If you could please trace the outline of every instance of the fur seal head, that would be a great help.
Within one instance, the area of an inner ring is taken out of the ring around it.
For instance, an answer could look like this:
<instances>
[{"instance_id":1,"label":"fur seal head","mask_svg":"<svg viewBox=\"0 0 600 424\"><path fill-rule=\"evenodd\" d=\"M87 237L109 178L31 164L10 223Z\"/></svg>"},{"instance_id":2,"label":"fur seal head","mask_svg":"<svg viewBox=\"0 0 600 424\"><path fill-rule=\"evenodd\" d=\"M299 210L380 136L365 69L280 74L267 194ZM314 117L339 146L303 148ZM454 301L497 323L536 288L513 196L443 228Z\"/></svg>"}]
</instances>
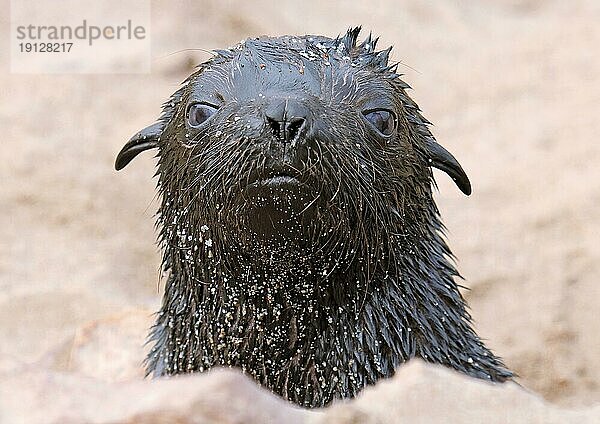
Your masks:
<instances>
[{"instance_id":1,"label":"fur seal head","mask_svg":"<svg viewBox=\"0 0 600 424\"><path fill-rule=\"evenodd\" d=\"M262 38L249 39L230 49L218 51L182 84L166 103L160 121L136 134L117 155L116 170L125 167L138 153L151 148L158 148L158 185L162 200L158 216L164 268L169 275L162 308L151 338L156 343L148 359L148 370L157 375L204 370L218 365L239 367L276 393L303 406L322 406L334 399L354 396L364 386L391 375L402 362L416 356L453 367L473 376L502 382L512 375L476 336L454 278L458 275L450 260L451 254L443 238L443 228L432 195L432 166L445 171L465 194L471 194L470 180L456 159L434 139L420 110L405 92L409 88L388 60L391 49L376 51L377 40L370 37L358 44L358 27L335 39L318 36Z\"/></svg>"}]
</instances>

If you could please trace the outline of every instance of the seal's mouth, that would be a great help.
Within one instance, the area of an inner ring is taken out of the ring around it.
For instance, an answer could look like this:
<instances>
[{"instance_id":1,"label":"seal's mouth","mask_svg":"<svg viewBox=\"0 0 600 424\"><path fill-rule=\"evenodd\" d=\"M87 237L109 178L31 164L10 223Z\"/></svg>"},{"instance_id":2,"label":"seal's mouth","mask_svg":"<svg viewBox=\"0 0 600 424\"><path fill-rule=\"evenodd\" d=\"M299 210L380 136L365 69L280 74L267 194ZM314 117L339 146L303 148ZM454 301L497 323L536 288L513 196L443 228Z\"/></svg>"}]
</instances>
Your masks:
<instances>
[{"instance_id":1,"label":"seal's mouth","mask_svg":"<svg viewBox=\"0 0 600 424\"><path fill-rule=\"evenodd\" d=\"M301 172L295 168L289 165L282 165L264 169L255 169L250 175L248 182L248 188L252 189L269 188L292 188L304 185L301 181Z\"/></svg>"},{"instance_id":2,"label":"seal's mouth","mask_svg":"<svg viewBox=\"0 0 600 424\"><path fill-rule=\"evenodd\" d=\"M256 186L271 187L297 186L301 184L298 178L291 175L283 174L280 174L265 178L257 181L252 184Z\"/></svg>"}]
</instances>

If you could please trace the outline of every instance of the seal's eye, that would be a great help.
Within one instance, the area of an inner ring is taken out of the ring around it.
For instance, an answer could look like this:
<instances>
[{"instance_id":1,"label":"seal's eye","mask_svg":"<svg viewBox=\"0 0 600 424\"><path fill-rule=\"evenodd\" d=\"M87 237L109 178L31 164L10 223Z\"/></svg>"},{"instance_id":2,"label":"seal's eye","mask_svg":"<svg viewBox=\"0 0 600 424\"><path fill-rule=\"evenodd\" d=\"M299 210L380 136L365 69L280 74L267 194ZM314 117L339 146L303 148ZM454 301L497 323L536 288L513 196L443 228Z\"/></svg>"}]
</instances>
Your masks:
<instances>
[{"instance_id":1,"label":"seal's eye","mask_svg":"<svg viewBox=\"0 0 600 424\"><path fill-rule=\"evenodd\" d=\"M365 117L378 132L385 136L391 135L394 130L396 121L395 116L391 111L382 109L377 110L373 110L362 112Z\"/></svg>"},{"instance_id":2,"label":"seal's eye","mask_svg":"<svg viewBox=\"0 0 600 424\"><path fill-rule=\"evenodd\" d=\"M188 110L187 117L187 121L190 126L195 128L200 126L212 116L217 110L217 108L211 105L202 103L195 103L190 105Z\"/></svg>"}]
</instances>

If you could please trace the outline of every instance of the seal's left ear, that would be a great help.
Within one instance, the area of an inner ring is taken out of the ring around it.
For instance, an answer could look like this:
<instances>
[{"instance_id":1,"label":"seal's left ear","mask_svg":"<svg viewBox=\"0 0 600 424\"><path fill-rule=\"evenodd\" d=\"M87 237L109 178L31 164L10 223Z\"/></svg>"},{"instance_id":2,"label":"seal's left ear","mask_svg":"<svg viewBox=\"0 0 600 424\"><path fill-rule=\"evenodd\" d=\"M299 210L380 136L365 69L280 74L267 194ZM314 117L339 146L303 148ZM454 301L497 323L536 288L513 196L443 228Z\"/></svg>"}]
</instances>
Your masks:
<instances>
[{"instance_id":1,"label":"seal's left ear","mask_svg":"<svg viewBox=\"0 0 600 424\"><path fill-rule=\"evenodd\" d=\"M431 140L427 142L426 149L428 158L430 165L443 171L450 176L461 191L466 195L470 195L472 191L471 184L467 175L455 157L437 142Z\"/></svg>"},{"instance_id":2,"label":"seal's left ear","mask_svg":"<svg viewBox=\"0 0 600 424\"><path fill-rule=\"evenodd\" d=\"M164 129L165 123L163 122L158 122L140 131L129 140L121 150L117 156L115 163L115 168L117 171L122 169L141 152L158 146L158 141Z\"/></svg>"}]
</instances>

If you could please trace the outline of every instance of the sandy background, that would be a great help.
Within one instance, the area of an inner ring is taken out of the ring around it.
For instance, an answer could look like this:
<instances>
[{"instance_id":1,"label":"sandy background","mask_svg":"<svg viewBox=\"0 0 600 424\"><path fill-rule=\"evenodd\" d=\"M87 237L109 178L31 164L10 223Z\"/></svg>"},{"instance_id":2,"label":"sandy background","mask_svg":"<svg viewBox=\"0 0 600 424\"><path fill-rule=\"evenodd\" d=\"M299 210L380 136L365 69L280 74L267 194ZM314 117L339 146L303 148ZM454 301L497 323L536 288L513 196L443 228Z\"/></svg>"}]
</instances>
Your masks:
<instances>
[{"instance_id":1,"label":"sandy background","mask_svg":"<svg viewBox=\"0 0 600 424\"><path fill-rule=\"evenodd\" d=\"M480 336L521 376L518 382L555 404L578 408L600 402L600 281L600 142L600 2L521 0L430 2L403 0L347 2L253 1L153 1L152 40L153 69L150 75L10 75L5 36L0 47L0 370L8 372L23 364L116 380L139 378L140 345L161 297L158 253L154 243L153 215L155 210L152 154L144 154L123 172L113 171L114 156L131 135L158 117L160 105L196 63L208 57L202 52L174 52L191 48L213 49L231 45L248 36L315 33L333 36L356 24L381 36L380 46L394 45L393 58L409 65L400 67L426 117L436 124L433 131L439 141L458 157L475 187L472 197L463 197L443 173L436 173L440 189L437 200L449 232L449 239L469 291L465 292ZM0 28L9 27L8 2L2 0Z\"/></svg>"}]
</instances>

